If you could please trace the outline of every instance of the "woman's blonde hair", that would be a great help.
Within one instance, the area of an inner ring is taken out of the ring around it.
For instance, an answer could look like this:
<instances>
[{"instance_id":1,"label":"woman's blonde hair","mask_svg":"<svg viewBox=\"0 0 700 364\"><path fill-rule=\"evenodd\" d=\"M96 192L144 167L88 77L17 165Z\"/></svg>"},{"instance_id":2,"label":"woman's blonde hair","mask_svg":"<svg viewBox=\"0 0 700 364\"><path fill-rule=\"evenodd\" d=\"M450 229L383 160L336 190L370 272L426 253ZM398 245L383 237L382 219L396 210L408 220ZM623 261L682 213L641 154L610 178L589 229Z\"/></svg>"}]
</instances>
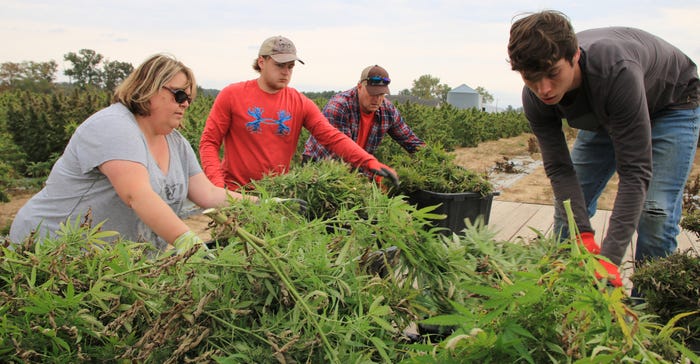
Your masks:
<instances>
[{"instance_id":1,"label":"woman's blonde hair","mask_svg":"<svg viewBox=\"0 0 700 364\"><path fill-rule=\"evenodd\" d=\"M150 57L131 73L116 89L112 99L113 104L117 102L124 104L133 114L145 116L150 115L150 100L162 87L179 73L184 73L187 79L187 83L184 88L190 87L191 91L190 96L193 100L196 96L197 87L194 75L191 69L170 55L164 54L157 54Z\"/></svg>"}]
</instances>

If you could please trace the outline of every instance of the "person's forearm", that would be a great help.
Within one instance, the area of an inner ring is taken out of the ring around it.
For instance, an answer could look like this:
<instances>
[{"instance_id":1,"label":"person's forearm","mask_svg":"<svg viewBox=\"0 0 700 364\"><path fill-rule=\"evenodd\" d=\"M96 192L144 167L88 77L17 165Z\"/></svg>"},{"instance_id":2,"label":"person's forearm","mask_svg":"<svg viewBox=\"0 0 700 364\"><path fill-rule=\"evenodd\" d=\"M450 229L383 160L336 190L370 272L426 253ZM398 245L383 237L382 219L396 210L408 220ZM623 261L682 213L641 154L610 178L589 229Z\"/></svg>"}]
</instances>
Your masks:
<instances>
[{"instance_id":1,"label":"person's forearm","mask_svg":"<svg viewBox=\"0 0 700 364\"><path fill-rule=\"evenodd\" d=\"M237 199L246 198L257 202L257 197L248 195L244 196L241 193L220 187L218 187L211 183L203 173L200 173L190 177L189 185L188 198L197 205L204 208L214 208L227 206L229 198Z\"/></svg>"},{"instance_id":2,"label":"person's forearm","mask_svg":"<svg viewBox=\"0 0 700 364\"><path fill-rule=\"evenodd\" d=\"M214 185L221 187L225 186L225 180L221 166L221 161L218 156L219 155L219 151L215 145L208 144L203 140L199 150L200 154L201 164L205 174Z\"/></svg>"},{"instance_id":3,"label":"person's forearm","mask_svg":"<svg viewBox=\"0 0 700 364\"><path fill-rule=\"evenodd\" d=\"M238 199L248 199L254 202L258 200L258 197L250 195L245 196L239 192L233 191L223 188L213 186L210 195L213 197L205 203L199 206L206 208L215 207L224 207L228 205L229 198Z\"/></svg>"},{"instance_id":4,"label":"person's forearm","mask_svg":"<svg viewBox=\"0 0 700 364\"><path fill-rule=\"evenodd\" d=\"M620 265L637 227L644 206L647 185L643 183L638 183L632 178L632 182L628 182L629 178L621 176L613 209L610 217L609 226L601 247L601 253L616 264Z\"/></svg>"},{"instance_id":5,"label":"person's forearm","mask_svg":"<svg viewBox=\"0 0 700 364\"><path fill-rule=\"evenodd\" d=\"M260 199L256 196L250 195L244 195L238 192L227 190L226 189L227 196L236 199L246 199L250 200L254 202L256 202ZM227 205L227 202L228 198L226 198L220 206L217 207L222 207Z\"/></svg>"},{"instance_id":6,"label":"person's forearm","mask_svg":"<svg viewBox=\"0 0 700 364\"><path fill-rule=\"evenodd\" d=\"M165 202L154 192L146 193L133 199L131 206L134 211L140 219L160 237L170 244L174 242L176 238L190 229Z\"/></svg>"}]
</instances>

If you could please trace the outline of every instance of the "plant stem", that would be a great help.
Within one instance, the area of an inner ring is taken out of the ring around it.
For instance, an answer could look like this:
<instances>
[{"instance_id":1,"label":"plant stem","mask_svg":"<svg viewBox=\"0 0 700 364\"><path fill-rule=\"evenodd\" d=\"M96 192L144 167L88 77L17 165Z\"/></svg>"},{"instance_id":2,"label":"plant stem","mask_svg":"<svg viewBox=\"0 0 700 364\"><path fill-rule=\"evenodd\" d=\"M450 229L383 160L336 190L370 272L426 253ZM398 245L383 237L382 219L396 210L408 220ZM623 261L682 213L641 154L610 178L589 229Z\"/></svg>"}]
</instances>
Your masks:
<instances>
[{"instance_id":1,"label":"plant stem","mask_svg":"<svg viewBox=\"0 0 700 364\"><path fill-rule=\"evenodd\" d=\"M144 287L139 286L131 283L122 281L109 277L104 277L101 279L103 279L108 282L117 284L130 289L146 294L153 296L157 296L161 293L160 292L155 290Z\"/></svg>"},{"instance_id":2,"label":"plant stem","mask_svg":"<svg viewBox=\"0 0 700 364\"><path fill-rule=\"evenodd\" d=\"M579 254L581 253L579 245L576 241L578 234L578 228L576 224L573 211L571 207L571 203L570 199L568 199L562 202L566 213L569 231L569 238L574 240L574 244L573 245L576 252Z\"/></svg>"},{"instance_id":3,"label":"plant stem","mask_svg":"<svg viewBox=\"0 0 700 364\"><path fill-rule=\"evenodd\" d=\"M329 355L334 363L338 363L339 360L334 349L330 343L321 326L318 322L313 312L301 295L296 289L289 278L280 268L271 257L262 248L268 246L265 240L261 239L242 228L238 227L235 232L240 238L251 243L251 245L263 258L278 275L288 290L308 315L309 319L316 328L324 344Z\"/></svg>"}]
</instances>

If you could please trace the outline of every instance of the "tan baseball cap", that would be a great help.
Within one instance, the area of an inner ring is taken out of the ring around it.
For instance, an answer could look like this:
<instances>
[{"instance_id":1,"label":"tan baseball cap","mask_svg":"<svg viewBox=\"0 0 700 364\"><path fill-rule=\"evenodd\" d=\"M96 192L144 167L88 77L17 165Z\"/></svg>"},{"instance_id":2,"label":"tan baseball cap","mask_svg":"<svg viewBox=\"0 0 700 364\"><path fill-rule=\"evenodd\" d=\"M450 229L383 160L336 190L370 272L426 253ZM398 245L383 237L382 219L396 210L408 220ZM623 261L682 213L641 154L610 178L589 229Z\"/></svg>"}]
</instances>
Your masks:
<instances>
[{"instance_id":1,"label":"tan baseball cap","mask_svg":"<svg viewBox=\"0 0 700 364\"><path fill-rule=\"evenodd\" d=\"M366 89L370 95L390 94L388 86L390 83L390 79L387 71L383 68L377 65L372 65L365 68L361 73L360 82L366 81Z\"/></svg>"},{"instance_id":2,"label":"tan baseball cap","mask_svg":"<svg viewBox=\"0 0 700 364\"><path fill-rule=\"evenodd\" d=\"M296 48L292 41L285 37L281 36L274 36L266 39L261 46L258 55L261 56L270 56L275 61L279 63L285 63L293 61L298 61L303 64L305 63L296 56Z\"/></svg>"}]
</instances>

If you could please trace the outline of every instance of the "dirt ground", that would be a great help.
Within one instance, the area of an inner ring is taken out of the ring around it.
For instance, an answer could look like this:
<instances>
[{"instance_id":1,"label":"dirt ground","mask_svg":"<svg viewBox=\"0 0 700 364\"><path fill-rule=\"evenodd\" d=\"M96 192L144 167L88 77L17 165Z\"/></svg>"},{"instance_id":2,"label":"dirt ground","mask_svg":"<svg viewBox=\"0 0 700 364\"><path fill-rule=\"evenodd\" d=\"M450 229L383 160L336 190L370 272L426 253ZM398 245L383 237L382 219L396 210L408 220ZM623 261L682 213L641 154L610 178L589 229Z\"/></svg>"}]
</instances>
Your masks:
<instances>
[{"instance_id":1,"label":"dirt ground","mask_svg":"<svg viewBox=\"0 0 700 364\"><path fill-rule=\"evenodd\" d=\"M500 194L496 199L507 201L552 205L553 193L548 179L541 164L541 155L537 152L531 153L529 145L534 142L534 136L530 134L524 134L516 137L481 143L478 147L470 148L460 148L455 151L456 156L455 163L478 172L487 173L493 180L494 168L500 162L501 164L508 160L516 160L525 157L538 164L535 168L530 168L526 173L515 173L511 178L516 181L503 188L498 188L498 183L494 182ZM601 196L598 205L599 209L611 209L617 189L618 181L616 174L611 180ZM529 169L524 166L515 166L519 169Z\"/></svg>"},{"instance_id":2,"label":"dirt ground","mask_svg":"<svg viewBox=\"0 0 700 364\"><path fill-rule=\"evenodd\" d=\"M7 227L9 231L9 226L16 213L33 194L33 192L18 192L14 193L10 192L10 202L0 203L0 228L4 228Z\"/></svg>"},{"instance_id":3,"label":"dirt ground","mask_svg":"<svg viewBox=\"0 0 700 364\"><path fill-rule=\"evenodd\" d=\"M455 151L456 158L455 163L478 172L486 173L496 179L502 179L506 175L509 181L507 186L499 188L498 183L494 182L500 194L496 199L508 201L543 204L552 204L553 196L549 182L541 165L541 157L539 153L530 153L529 140L534 137L530 134L525 134L516 137L481 143L478 147L470 148L460 148ZM24 192L11 194L11 201L6 203L0 203L0 228L8 227L20 207L31 197L32 193ZM532 163L533 168L527 168L527 165L520 165L515 167L524 172L508 175L501 173L497 177L494 171L494 166L510 161L524 158L528 163ZM599 209L611 209L617 188L618 181L615 175L603 193L599 201ZM187 223L205 239L204 227L208 221L207 217L192 217ZM694 167L690 177L700 174L700 155L696 155Z\"/></svg>"}]
</instances>

